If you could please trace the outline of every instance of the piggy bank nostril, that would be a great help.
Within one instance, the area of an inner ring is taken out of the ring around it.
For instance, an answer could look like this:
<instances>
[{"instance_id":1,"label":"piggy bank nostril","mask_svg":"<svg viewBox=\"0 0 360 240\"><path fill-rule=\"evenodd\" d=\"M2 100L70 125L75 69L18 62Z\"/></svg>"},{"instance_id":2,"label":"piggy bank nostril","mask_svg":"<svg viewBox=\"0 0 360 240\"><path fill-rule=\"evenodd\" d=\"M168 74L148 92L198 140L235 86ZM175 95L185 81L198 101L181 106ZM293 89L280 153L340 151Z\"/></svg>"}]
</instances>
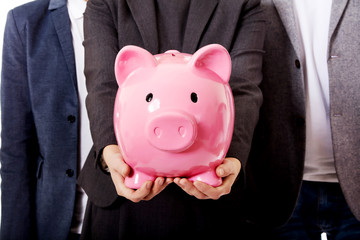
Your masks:
<instances>
[{"instance_id":1,"label":"piggy bank nostril","mask_svg":"<svg viewBox=\"0 0 360 240\"><path fill-rule=\"evenodd\" d=\"M186 128L182 126L180 126L178 130L178 131L180 135L180 136L184 138L186 133Z\"/></svg>"},{"instance_id":2,"label":"piggy bank nostril","mask_svg":"<svg viewBox=\"0 0 360 240\"><path fill-rule=\"evenodd\" d=\"M154 134L159 138L161 137L161 132L162 132L160 128L158 127L157 126L154 130Z\"/></svg>"}]
</instances>

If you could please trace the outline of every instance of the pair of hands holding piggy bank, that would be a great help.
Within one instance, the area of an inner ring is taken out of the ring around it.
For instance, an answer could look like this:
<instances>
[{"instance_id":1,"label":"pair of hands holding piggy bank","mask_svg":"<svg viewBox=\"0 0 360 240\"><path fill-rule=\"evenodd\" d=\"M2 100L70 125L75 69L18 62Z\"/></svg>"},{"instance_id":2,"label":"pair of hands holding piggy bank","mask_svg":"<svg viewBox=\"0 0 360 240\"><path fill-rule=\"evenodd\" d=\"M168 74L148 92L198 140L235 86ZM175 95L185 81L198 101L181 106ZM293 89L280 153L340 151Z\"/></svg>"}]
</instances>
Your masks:
<instances>
[{"instance_id":1,"label":"pair of hands holding piggy bank","mask_svg":"<svg viewBox=\"0 0 360 240\"><path fill-rule=\"evenodd\" d=\"M232 137L234 122L234 105L232 93L228 83L231 71L231 61L227 50L220 45L212 44L199 49L194 55L186 54L172 50L154 56L142 48L131 46L126 46L119 52L115 62L115 74L119 87L115 102L114 113L114 127L118 145L110 145L104 148L103 157L109 169L113 181L118 194L134 202L151 199L159 193L169 184L174 182L186 192L200 199L217 199L223 195L228 194L241 168L240 161L234 158L225 158Z\"/></svg>"}]
</instances>

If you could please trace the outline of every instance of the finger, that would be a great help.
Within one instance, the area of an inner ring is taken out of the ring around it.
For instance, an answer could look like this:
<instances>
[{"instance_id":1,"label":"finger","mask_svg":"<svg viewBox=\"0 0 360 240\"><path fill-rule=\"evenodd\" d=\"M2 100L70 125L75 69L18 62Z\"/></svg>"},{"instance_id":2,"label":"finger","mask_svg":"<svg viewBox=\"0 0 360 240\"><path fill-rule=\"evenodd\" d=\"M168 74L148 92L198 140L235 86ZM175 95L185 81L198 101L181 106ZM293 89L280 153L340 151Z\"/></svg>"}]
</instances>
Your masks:
<instances>
[{"instance_id":1,"label":"finger","mask_svg":"<svg viewBox=\"0 0 360 240\"><path fill-rule=\"evenodd\" d=\"M225 158L222 164L220 164L216 169L216 175L222 178L226 177L232 174L236 174L237 175L241 168L241 164L240 161L234 158Z\"/></svg>"},{"instance_id":2,"label":"finger","mask_svg":"<svg viewBox=\"0 0 360 240\"><path fill-rule=\"evenodd\" d=\"M207 196L207 198L215 200L219 199L221 196L225 194L225 192L221 186L219 187L212 187L212 186L200 181L195 181L194 184L197 190L206 196Z\"/></svg>"},{"instance_id":3,"label":"finger","mask_svg":"<svg viewBox=\"0 0 360 240\"><path fill-rule=\"evenodd\" d=\"M151 191L143 200L150 200L160 193L161 192L173 181L172 178L168 178L166 179L162 177L158 177L154 182L153 187Z\"/></svg>"},{"instance_id":4,"label":"finger","mask_svg":"<svg viewBox=\"0 0 360 240\"><path fill-rule=\"evenodd\" d=\"M227 176L229 177L223 178L223 182L221 186L220 186L225 192L225 194L228 194L231 190L231 188L235 181L238 175L236 174L230 174L232 175Z\"/></svg>"},{"instance_id":5,"label":"finger","mask_svg":"<svg viewBox=\"0 0 360 240\"><path fill-rule=\"evenodd\" d=\"M223 178L223 181L221 185L217 187L213 187L207 184L198 181L194 183L194 185L198 190L199 191L210 198L215 200L220 198L222 196L230 193L231 191L232 186L236 179L239 173L241 168L241 164L240 161L235 158L228 158L224 159L223 163L217 167L216 172L218 176Z\"/></svg>"},{"instance_id":6,"label":"finger","mask_svg":"<svg viewBox=\"0 0 360 240\"><path fill-rule=\"evenodd\" d=\"M130 172L130 168L125 162L123 159L122 155L118 146L116 145L110 145L106 147L105 147L103 151L103 156L104 160L109 168L110 172L112 170L116 171L124 177L128 176Z\"/></svg>"},{"instance_id":7,"label":"finger","mask_svg":"<svg viewBox=\"0 0 360 240\"><path fill-rule=\"evenodd\" d=\"M235 172L231 174L226 177L224 177L221 185L217 187L213 187L205 183L198 181L194 182L194 186L201 192L206 195L211 199L215 200L220 198L221 196L229 194L238 174L237 171L233 171Z\"/></svg>"},{"instance_id":8,"label":"finger","mask_svg":"<svg viewBox=\"0 0 360 240\"><path fill-rule=\"evenodd\" d=\"M118 159L117 158L116 163L114 163L109 166L108 165L110 172L115 171L119 174L124 178L130 174L131 170L131 168L122 160L124 159Z\"/></svg>"},{"instance_id":9,"label":"finger","mask_svg":"<svg viewBox=\"0 0 360 240\"><path fill-rule=\"evenodd\" d=\"M165 183L165 179L163 177L159 177L155 179L152 190L150 191L154 194L157 194L158 193L165 188L163 186Z\"/></svg>"},{"instance_id":10,"label":"finger","mask_svg":"<svg viewBox=\"0 0 360 240\"><path fill-rule=\"evenodd\" d=\"M120 164L119 163L119 168L117 170L124 178L130 174L131 168L122 160Z\"/></svg>"},{"instance_id":11,"label":"finger","mask_svg":"<svg viewBox=\"0 0 360 240\"><path fill-rule=\"evenodd\" d=\"M166 178L166 179L163 177L159 177L155 179L154 184L152 189L152 193L154 193L156 195L166 188L169 184L173 182L173 179L171 178Z\"/></svg>"},{"instance_id":12,"label":"finger","mask_svg":"<svg viewBox=\"0 0 360 240\"><path fill-rule=\"evenodd\" d=\"M115 171L116 172L109 172L111 173L111 177L116 189L118 195L123 197L133 202L139 202L145 198L150 193L152 186L152 181L148 181L144 183L143 184L139 189L135 190L127 187L124 182L124 179L119 173Z\"/></svg>"},{"instance_id":13,"label":"finger","mask_svg":"<svg viewBox=\"0 0 360 240\"><path fill-rule=\"evenodd\" d=\"M201 192L196 188L192 182L187 179L183 178L176 178L174 181L177 185L183 189L186 193L199 199L208 199L208 196L207 196Z\"/></svg>"},{"instance_id":14,"label":"finger","mask_svg":"<svg viewBox=\"0 0 360 240\"><path fill-rule=\"evenodd\" d=\"M165 183L168 185L173 182L174 182L174 178L166 178Z\"/></svg>"},{"instance_id":15,"label":"finger","mask_svg":"<svg viewBox=\"0 0 360 240\"><path fill-rule=\"evenodd\" d=\"M133 192L131 194L129 190L129 194L127 196L128 199L135 203L140 202L140 201L145 199L150 193L153 185L153 182L151 181L147 181L143 183L143 184L139 189L135 190L129 189Z\"/></svg>"},{"instance_id":16,"label":"finger","mask_svg":"<svg viewBox=\"0 0 360 240\"><path fill-rule=\"evenodd\" d=\"M118 195L126 198L129 199L129 198L134 191L134 190L127 187L126 186L124 183L124 177L123 177L116 171L114 171L110 170L110 174L116 190Z\"/></svg>"}]
</instances>

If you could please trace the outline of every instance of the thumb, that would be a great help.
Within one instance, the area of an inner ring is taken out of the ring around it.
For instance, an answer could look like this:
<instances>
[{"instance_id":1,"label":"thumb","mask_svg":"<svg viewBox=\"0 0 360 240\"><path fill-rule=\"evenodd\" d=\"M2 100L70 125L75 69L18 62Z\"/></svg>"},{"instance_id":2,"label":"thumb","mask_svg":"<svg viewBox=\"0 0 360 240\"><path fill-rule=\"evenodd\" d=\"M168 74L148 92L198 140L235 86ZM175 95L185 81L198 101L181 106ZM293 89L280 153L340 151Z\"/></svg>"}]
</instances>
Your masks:
<instances>
[{"instance_id":1,"label":"thumb","mask_svg":"<svg viewBox=\"0 0 360 240\"><path fill-rule=\"evenodd\" d=\"M223 178L228 176L232 174L237 174L240 170L241 166L240 161L235 158L225 158L222 164L219 165L216 169L216 173L218 176L219 177Z\"/></svg>"}]
</instances>

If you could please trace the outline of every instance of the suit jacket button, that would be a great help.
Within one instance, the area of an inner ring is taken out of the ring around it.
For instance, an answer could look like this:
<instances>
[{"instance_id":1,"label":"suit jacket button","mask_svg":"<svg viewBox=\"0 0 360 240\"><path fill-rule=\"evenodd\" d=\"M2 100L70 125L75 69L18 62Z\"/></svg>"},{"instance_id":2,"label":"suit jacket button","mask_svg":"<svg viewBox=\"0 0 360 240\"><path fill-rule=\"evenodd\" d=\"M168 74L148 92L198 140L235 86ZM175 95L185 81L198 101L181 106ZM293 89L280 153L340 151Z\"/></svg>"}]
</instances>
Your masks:
<instances>
[{"instance_id":1,"label":"suit jacket button","mask_svg":"<svg viewBox=\"0 0 360 240\"><path fill-rule=\"evenodd\" d=\"M66 172L66 176L71 177L75 176L74 175L74 171L71 169L67 169Z\"/></svg>"},{"instance_id":2,"label":"suit jacket button","mask_svg":"<svg viewBox=\"0 0 360 240\"><path fill-rule=\"evenodd\" d=\"M74 123L76 119L76 117L72 115L69 115L67 118L67 119L70 123Z\"/></svg>"},{"instance_id":3,"label":"suit jacket button","mask_svg":"<svg viewBox=\"0 0 360 240\"><path fill-rule=\"evenodd\" d=\"M299 60L297 59L296 58L295 63L296 68L300 69L301 65Z\"/></svg>"}]
</instances>

